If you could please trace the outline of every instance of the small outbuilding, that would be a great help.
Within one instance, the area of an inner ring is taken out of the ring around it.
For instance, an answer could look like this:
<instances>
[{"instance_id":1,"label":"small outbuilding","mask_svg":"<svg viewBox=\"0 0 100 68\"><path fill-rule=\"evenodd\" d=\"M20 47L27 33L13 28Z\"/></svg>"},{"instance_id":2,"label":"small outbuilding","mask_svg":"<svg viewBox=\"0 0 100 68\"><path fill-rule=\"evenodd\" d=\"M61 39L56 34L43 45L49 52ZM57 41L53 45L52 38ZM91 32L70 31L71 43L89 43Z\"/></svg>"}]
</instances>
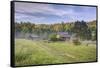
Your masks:
<instances>
[{"instance_id":1,"label":"small outbuilding","mask_svg":"<svg viewBox=\"0 0 100 68\"><path fill-rule=\"evenodd\" d=\"M67 32L58 32L57 34L59 37L61 41L63 41L68 40L68 42L71 38L71 34L70 34Z\"/></svg>"}]
</instances>

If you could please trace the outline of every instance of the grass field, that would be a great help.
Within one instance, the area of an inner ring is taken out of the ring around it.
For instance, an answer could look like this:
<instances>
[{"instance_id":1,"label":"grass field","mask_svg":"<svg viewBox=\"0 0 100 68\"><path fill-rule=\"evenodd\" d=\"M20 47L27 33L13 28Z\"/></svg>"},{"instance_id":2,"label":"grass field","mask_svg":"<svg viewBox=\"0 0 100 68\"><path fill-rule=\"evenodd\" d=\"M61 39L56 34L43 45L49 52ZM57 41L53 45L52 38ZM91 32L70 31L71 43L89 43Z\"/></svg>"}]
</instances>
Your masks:
<instances>
[{"instance_id":1,"label":"grass field","mask_svg":"<svg viewBox=\"0 0 100 68\"><path fill-rule=\"evenodd\" d=\"M50 43L43 41L36 41L21 39L16 39L15 42L15 64L16 66L31 65L47 64L51 64L62 63L66 63L81 62L96 61L96 46L92 44L88 46L84 45L86 44L79 45L81 46L76 46L69 42L50 42Z\"/></svg>"}]
</instances>

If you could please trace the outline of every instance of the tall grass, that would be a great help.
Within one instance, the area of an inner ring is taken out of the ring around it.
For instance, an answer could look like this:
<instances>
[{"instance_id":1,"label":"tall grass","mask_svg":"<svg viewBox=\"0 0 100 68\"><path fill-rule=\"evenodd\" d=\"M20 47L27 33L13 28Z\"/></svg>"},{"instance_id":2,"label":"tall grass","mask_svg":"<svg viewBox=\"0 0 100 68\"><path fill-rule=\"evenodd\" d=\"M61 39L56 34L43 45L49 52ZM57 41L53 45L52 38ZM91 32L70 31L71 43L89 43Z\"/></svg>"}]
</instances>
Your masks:
<instances>
[{"instance_id":1,"label":"tall grass","mask_svg":"<svg viewBox=\"0 0 100 68\"><path fill-rule=\"evenodd\" d=\"M16 39L15 42L15 62L16 66L31 65L46 64L51 64L62 63L66 63L81 62L96 61L96 47L95 45L87 46L83 44L79 45L81 46L76 46L69 42L50 42L50 43L42 41L36 41L21 39Z\"/></svg>"}]
</instances>

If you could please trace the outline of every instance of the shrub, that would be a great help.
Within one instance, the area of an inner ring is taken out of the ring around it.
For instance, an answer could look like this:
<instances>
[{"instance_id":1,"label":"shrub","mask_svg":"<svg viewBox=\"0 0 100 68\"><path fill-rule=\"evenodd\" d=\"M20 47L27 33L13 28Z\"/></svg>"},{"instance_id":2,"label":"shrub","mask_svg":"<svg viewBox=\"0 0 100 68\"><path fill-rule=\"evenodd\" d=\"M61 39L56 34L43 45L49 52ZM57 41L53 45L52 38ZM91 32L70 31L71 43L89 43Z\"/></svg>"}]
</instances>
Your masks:
<instances>
[{"instance_id":1,"label":"shrub","mask_svg":"<svg viewBox=\"0 0 100 68\"><path fill-rule=\"evenodd\" d=\"M74 39L73 42L75 45L80 45L82 43L78 40L80 39Z\"/></svg>"},{"instance_id":2,"label":"shrub","mask_svg":"<svg viewBox=\"0 0 100 68\"><path fill-rule=\"evenodd\" d=\"M51 41L57 41L58 39L56 34L53 34L49 35L50 42Z\"/></svg>"}]
</instances>

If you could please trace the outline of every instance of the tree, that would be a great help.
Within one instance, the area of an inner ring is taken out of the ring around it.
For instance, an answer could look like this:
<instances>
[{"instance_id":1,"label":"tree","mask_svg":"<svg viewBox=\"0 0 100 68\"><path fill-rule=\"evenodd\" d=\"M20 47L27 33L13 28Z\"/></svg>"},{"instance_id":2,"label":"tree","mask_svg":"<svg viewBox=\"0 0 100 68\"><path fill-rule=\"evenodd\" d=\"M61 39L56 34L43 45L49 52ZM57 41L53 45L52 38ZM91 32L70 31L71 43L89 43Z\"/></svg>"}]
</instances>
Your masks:
<instances>
[{"instance_id":1,"label":"tree","mask_svg":"<svg viewBox=\"0 0 100 68\"><path fill-rule=\"evenodd\" d=\"M97 35L96 31L93 31L92 34L92 40L95 41L97 40Z\"/></svg>"},{"instance_id":2,"label":"tree","mask_svg":"<svg viewBox=\"0 0 100 68\"><path fill-rule=\"evenodd\" d=\"M61 24L62 29L61 27L61 29L63 32L66 31L66 25L63 21Z\"/></svg>"},{"instance_id":3,"label":"tree","mask_svg":"<svg viewBox=\"0 0 100 68\"><path fill-rule=\"evenodd\" d=\"M76 21L72 29L73 32L80 38L84 40L90 40L92 36L91 33L91 31L88 27L87 23L84 21Z\"/></svg>"},{"instance_id":4,"label":"tree","mask_svg":"<svg viewBox=\"0 0 100 68\"><path fill-rule=\"evenodd\" d=\"M49 34L49 39L52 41L57 41L58 40L57 35L58 34L51 34L50 36Z\"/></svg>"}]
</instances>

